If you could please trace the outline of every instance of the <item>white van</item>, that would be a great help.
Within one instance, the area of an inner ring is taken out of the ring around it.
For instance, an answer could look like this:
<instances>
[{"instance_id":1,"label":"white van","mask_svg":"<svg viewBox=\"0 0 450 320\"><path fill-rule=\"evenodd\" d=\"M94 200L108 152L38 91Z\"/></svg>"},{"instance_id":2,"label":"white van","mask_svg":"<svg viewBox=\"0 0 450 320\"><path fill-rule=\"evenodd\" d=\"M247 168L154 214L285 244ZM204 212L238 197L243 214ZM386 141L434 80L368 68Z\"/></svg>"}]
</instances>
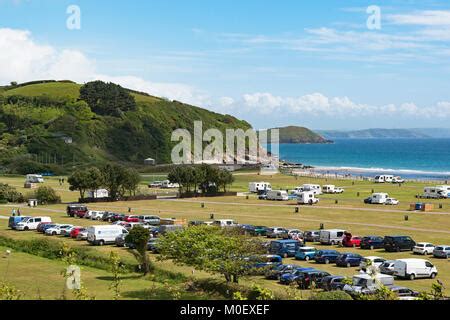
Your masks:
<instances>
[{"instance_id":1,"label":"white van","mask_svg":"<svg viewBox=\"0 0 450 320\"><path fill-rule=\"evenodd\" d=\"M437 276L438 272L437 268L433 264L426 260L422 259L400 259L395 261L394 266L394 275L400 278L404 278L408 279L413 280L417 278L429 278L433 279Z\"/></svg>"},{"instance_id":2,"label":"white van","mask_svg":"<svg viewBox=\"0 0 450 320\"><path fill-rule=\"evenodd\" d=\"M87 240L90 244L95 245L113 244L118 236L124 234L128 234L128 231L124 227L117 225L103 225L101 226L93 226L88 228L87 231L88 233Z\"/></svg>"},{"instance_id":3,"label":"white van","mask_svg":"<svg viewBox=\"0 0 450 320\"><path fill-rule=\"evenodd\" d=\"M373 193L371 197L371 204L385 204L389 196L387 193Z\"/></svg>"},{"instance_id":4,"label":"white van","mask_svg":"<svg viewBox=\"0 0 450 320\"><path fill-rule=\"evenodd\" d=\"M214 226L217 226L222 228L227 227L232 227L237 226L237 224L234 220L228 219L224 219L220 220L214 220L213 223Z\"/></svg>"},{"instance_id":5,"label":"white van","mask_svg":"<svg viewBox=\"0 0 450 320\"><path fill-rule=\"evenodd\" d=\"M177 183L172 183L168 180L164 180L166 181L162 181L161 188L166 189L175 189L180 187L181 186Z\"/></svg>"},{"instance_id":6,"label":"white van","mask_svg":"<svg viewBox=\"0 0 450 320\"><path fill-rule=\"evenodd\" d=\"M325 185L322 187L323 193L328 194L336 194L343 193L345 189L337 187L334 185Z\"/></svg>"},{"instance_id":7,"label":"white van","mask_svg":"<svg viewBox=\"0 0 450 320\"><path fill-rule=\"evenodd\" d=\"M319 199L315 197L316 195L314 191L306 191L297 194L297 203L303 205L303 204L307 204L311 205L315 204L319 202Z\"/></svg>"},{"instance_id":8,"label":"white van","mask_svg":"<svg viewBox=\"0 0 450 320\"><path fill-rule=\"evenodd\" d=\"M249 192L254 193L258 193L264 191L271 191L272 189L272 187L270 183L264 182L252 182L250 183L249 184Z\"/></svg>"},{"instance_id":9,"label":"white van","mask_svg":"<svg viewBox=\"0 0 450 320\"><path fill-rule=\"evenodd\" d=\"M322 187L320 185L310 184L305 184L302 187L304 192L305 191L311 191L315 192L316 195L318 195L322 194Z\"/></svg>"},{"instance_id":10,"label":"white van","mask_svg":"<svg viewBox=\"0 0 450 320\"><path fill-rule=\"evenodd\" d=\"M285 191L278 190L276 191L269 191L267 194L267 200L278 201L287 201L289 200L289 196L287 192Z\"/></svg>"},{"instance_id":11,"label":"white van","mask_svg":"<svg viewBox=\"0 0 450 320\"><path fill-rule=\"evenodd\" d=\"M49 217L29 217L16 224L15 229L21 231L36 230L39 224L42 223L51 223L52 219Z\"/></svg>"},{"instance_id":12,"label":"white van","mask_svg":"<svg viewBox=\"0 0 450 320\"><path fill-rule=\"evenodd\" d=\"M328 230L321 230L320 233L320 243L326 245L334 245L342 243L343 238L345 231L346 230L336 229L330 229Z\"/></svg>"}]
</instances>

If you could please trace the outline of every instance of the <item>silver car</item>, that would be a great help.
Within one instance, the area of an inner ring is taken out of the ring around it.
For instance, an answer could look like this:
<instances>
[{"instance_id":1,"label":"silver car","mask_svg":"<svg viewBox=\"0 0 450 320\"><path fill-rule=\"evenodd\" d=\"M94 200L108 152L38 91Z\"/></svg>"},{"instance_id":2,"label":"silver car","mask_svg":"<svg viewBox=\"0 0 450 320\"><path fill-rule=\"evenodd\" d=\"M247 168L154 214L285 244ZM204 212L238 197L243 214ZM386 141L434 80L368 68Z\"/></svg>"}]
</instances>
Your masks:
<instances>
[{"instance_id":1,"label":"silver car","mask_svg":"<svg viewBox=\"0 0 450 320\"><path fill-rule=\"evenodd\" d=\"M446 258L450 257L450 246L442 245L435 247L435 248L433 252L433 256L437 258L443 258L448 259Z\"/></svg>"},{"instance_id":2,"label":"silver car","mask_svg":"<svg viewBox=\"0 0 450 320\"><path fill-rule=\"evenodd\" d=\"M393 275L394 273L394 269L395 261L393 260L387 260L389 261L385 261L382 265L380 265L379 269L380 273L389 275Z\"/></svg>"}]
</instances>

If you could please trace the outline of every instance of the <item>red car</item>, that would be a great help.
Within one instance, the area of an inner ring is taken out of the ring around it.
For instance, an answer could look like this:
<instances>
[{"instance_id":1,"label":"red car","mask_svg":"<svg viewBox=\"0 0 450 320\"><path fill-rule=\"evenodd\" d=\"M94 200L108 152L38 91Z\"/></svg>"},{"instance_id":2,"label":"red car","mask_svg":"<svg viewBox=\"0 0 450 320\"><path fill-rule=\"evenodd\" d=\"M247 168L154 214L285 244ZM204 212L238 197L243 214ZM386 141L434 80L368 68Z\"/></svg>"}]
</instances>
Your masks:
<instances>
[{"instance_id":1,"label":"red car","mask_svg":"<svg viewBox=\"0 0 450 320\"><path fill-rule=\"evenodd\" d=\"M84 231L87 229L83 227L75 227L71 230L70 235L70 237L74 239L76 239L79 233Z\"/></svg>"},{"instance_id":2,"label":"red car","mask_svg":"<svg viewBox=\"0 0 450 320\"><path fill-rule=\"evenodd\" d=\"M138 216L131 215L129 216L125 216L124 221L127 222L140 222L140 220Z\"/></svg>"},{"instance_id":3,"label":"red car","mask_svg":"<svg viewBox=\"0 0 450 320\"><path fill-rule=\"evenodd\" d=\"M342 242L343 246L348 247L359 247L361 243L361 237L356 236L352 236L352 235L347 233L344 237Z\"/></svg>"},{"instance_id":4,"label":"red car","mask_svg":"<svg viewBox=\"0 0 450 320\"><path fill-rule=\"evenodd\" d=\"M88 211L88 209L86 206L80 205L69 205L67 208L67 215L71 217L75 217L76 216L80 218L83 218Z\"/></svg>"}]
</instances>

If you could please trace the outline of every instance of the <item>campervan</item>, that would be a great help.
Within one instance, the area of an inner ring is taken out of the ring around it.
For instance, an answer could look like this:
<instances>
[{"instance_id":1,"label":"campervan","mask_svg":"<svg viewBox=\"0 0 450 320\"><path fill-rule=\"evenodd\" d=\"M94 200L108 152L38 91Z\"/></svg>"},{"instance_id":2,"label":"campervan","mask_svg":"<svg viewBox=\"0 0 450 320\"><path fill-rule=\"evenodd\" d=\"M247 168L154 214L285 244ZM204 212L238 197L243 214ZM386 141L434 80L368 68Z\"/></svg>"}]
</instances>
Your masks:
<instances>
[{"instance_id":1,"label":"campervan","mask_svg":"<svg viewBox=\"0 0 450 320\"><path fill-rule=\"evenodd\" d=\"M345 231L346 230L336 229L331 229L329 230L321 230L320 233L320 243L326 245L334 245L342 243L343 238Z\"/></svg>"},{"instance_id":2,"label":"campervan","mask_svg":"<svg viewBox=\"0 0 450 320\"><path fill-rule=\"evenodd\" d=\"M304 191L314 191L316 195L318 195L322 194L322 189L320 185L309 184L305 184L302 186L303 190Z\"/></svg>"},{"instance_id":3,"label":"campervan","mask_svg":"<svg viewBox=\"0 0 450 320\"><path fill-rule=\"evenodd\" d=\"M43 179L42 175L34 174L28 174L26 177L26 183L44 183L44 179Z\"/></svg>"},{"instance_id":4,"label":"campervan","mask_svg":"<svg viewBox=\"0 0 450 320\"><path fill-rule=\"evenodd\" d=\"M385 204L389 196L387 193L374 193L369 199L371 204Z\"/></svg>"},{"instance_id":5,"label":"campervan","mask_svg":"<svg viewBox=\"0 0 450 320\"><path fill-rule=\"evenodd\" d=\"M289 196L287 192L278 190L279 191L269 191L267 194L267 200L278 201L287 201L289 200Z\"/></svg>"},{"instance_id":6,"label":"campervan","mask_svg":"<svg viewBox=\"0 0 450 320\"><path fill-rule=\"evenodd\" d=\"M322 187L323 193L328 194L336 194L343 193L345 189L337 187L334 185L325 185Z\"/></svg>"},{"instance_id":7,"label":"campervan","mask_svg":"<svg viewBox=\"0 0 450 320\"><path fill-rule=\"evenodd\" d=\"M314 191L304 191L306 192L302 192L297 195L297 203L300 204L307 204L311 205L315 204L319 202L319 199L314 196L316 195Z\"/></svg>"},{"instance_id":8,"label":"campervan","mask_svg":"<svg viewBox=\"0 0 450 320\"><path fill-rule=\"evenodd\" d=\"M252 182L250 183L249 184L249 192L253 193L257 193L271 191L272 189L271 184L266 182Z\"/></svg>"},{"instance_id":9,"label":"campervan","mask_svg":"<svg viewBox=\"0 0 450 320\"><path fill-rule=\"evenodd\" d=\"M439 199L446 198L450 198L450 186L437 186L433 187L428 187L424 188L424 192L423 197L426 198Z\"/></svg>"},{"instance_id":10,"label":"campervan","mask_svg":"<svg viewBox=\"0 0 450 320\"><path fill-rule=\"evenodd\" d=\"M374 178L375 183L392 183L394 180L394 176L392 175L379 175Z\"/></svg>"},{"instance_id":11,"label":"campervan","mask_svg":"<svg viewBox=\"0 0 450 320\"><path fill-rule=\"evenodd\" d=\"M426 260L422 259L400 259L395 261L394 268L394 275L398 277L413 280L417 278L429 278L434 279L438 273L437 268L433 264Z\"/></svg>"},{"instance_id":12,"label":"campervan","mask_svg":"<svg viewBox=\"0 0 450 320\"><path fill-rule=\"evenodd\" d=\"M39 224L42 223L51 223L52 219L49 217L30 217L28 218L23 220L15 225L15 229L21 231L36 230Z\"/></svg>"},{"instance_id":13,"label":"campervan","mask_svg":"<svg viewBox=\"0 0 450 320\"><path fill-rule=\"evenodd\" d=\"M161 188L166 189L175 189L180 187L181 186L177 183L172 183L168 180L164 180L166 181L162 181L161 186Z\"/></svg>"},{"instance_id":14,"label":"campervan","mask_svg":"<svg viewBox=\"0 0 450 320\"><path fill-rule=\"evenodd\" d=\"M124 234L128 234L128 231L123 227L119 225L102 225L100 226L93 226L88 228L87 231L88 233L87 240L90 244L95 245L113 244L118 236Z\"/></svg>"}]
</instances>

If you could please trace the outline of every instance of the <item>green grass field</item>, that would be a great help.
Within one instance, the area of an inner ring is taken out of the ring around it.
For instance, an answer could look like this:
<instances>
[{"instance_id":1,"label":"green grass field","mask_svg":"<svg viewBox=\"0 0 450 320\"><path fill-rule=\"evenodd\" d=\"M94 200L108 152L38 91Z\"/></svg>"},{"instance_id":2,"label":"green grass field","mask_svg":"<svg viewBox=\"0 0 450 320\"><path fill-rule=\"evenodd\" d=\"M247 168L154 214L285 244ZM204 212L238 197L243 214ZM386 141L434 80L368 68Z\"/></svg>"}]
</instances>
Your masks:
<instances>
[{"instance_id":1,"label":"green grass field","mask_svg":"<svg viewBox=\"0 0 450 320\"><path fill-rule=\"evenodd\" d=\"M396 185L376 185L369 182L357 181L354 185L348 180L340 181L302 178L280 175L269 177L261 177L251 172L235 174L236 180L231 189L240 192L246 192L250 181L268 181L277 189L290 189L305 183L330 184L345 187L346 191L343 195L324 195L318 206L300 206L300 213L295 213L296 202L274 202L257 200L255 196L225 197L202 199L192 199L178 200L164 199L149 201L123 202L89 205L92 209L126 212L130 206L134 213L157 214L163 217L173 217L191 220L209 220L212 213L216 219L225 218L234 219L238 222L259 225L298 228L302 230L317 230L322 222L328 228L341 228L360 236L371 235L409 235L417 242L427 241L436 244L450 244L450 200L430 201L437 205L432 213L408 212L409 204L416 202L415 195L421 193L425 184L415 182L408 183L400 187ZM84 219L69 218L65 213L65 204L40 207L32 209L25 207L20 209L23 215L42 215L51 216L54 221L86 226L99 223ZM372 205L365 205L362 200L371 193L372 189L379 192L386 192L401 201L401 205L393 207ZM370 251L358 249L336 248L339 252L357 252L364 256L375 255L389 259L408 258L415 257L411 252L389 253L379 250ZM450 266L448 260L427 257L439 270L438 279L444 283L448 295L450 292ZM17 232L6 229L6 221L0 226L0 235L16 239L30 239L45 236L32 232ZM46 179L46 184L53 186L62 196L64 201L75 201L79 194L67 190L67 185L60 186L57 178ZM429 290L433 281L428 279L410 281L396 280L396 283L417 290ZM356 268L339 268L333 265L318 265L317 268L334 274L352 276L358 272ZM247 283L259 283L281 295L285 294L286 288L273 281L268 281L258 277L253 277ZM159 267L182 273L191 276L193 271L187 267L174 266L170 261L161 262L154 261ZM133 257L126 249L110 246L95 248L101 254L108 254L110 250L117 250L124 259L132 261ZM1 182L19 186L23 183L24 177L1 177ZM55 241L68 241L71 246L87 246L85 242L49 237ZM298 262L290 258L285 259L285 263L296 263L303 266L315 266L314 262ZM12 206L0 206L0 216L9 216ZM197 271L194 276L206 278L211 276ZM60 282L55 284L56 293L60 286ZM409 215L409 220L405 222L404 215ZM443 203L443 209L438 208L439 203ZM317 244L316 248L326 248ZM200 207L203 201L205 208ZM143 191L147 188L142 184ZM153 180L148 176L147 181ZM305 290L304 295L309 295Z\"/></svg>"}]
</instances>

